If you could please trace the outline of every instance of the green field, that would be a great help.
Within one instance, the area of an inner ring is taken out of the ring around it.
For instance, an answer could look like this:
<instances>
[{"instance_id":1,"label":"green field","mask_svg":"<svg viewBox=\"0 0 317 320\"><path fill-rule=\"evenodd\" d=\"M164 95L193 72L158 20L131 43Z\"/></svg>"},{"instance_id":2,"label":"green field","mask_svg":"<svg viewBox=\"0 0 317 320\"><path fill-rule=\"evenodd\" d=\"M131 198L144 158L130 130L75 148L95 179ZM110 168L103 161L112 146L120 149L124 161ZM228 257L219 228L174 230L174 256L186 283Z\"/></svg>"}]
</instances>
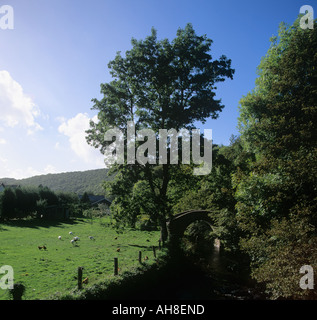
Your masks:
<instances>
[{"instance_id":1,"label":"green field","mask_svg":"<svg viewBox=\"0 0 317 320\"><path fill-rule=\"evenodd\" d=\"M118 257L119 263L119 274L138 264L138 253L142 250L142 257L148 256L146 263L154 263L152 245L158 246L159 231L143 231L127 229L121 234L117 234L115 230L108 225L109 221L105 218L94 219L79 219L66 222L52 222L37 220L29 220L13 221L0 225L0 266L9 265L13 267L14 273L14 281L23 283L27 289L22 299L32 300L37 299L47 299L56 292L65 293L75 289L77 285L77 270L79 266L84 267L83 274L83 279L88 277L88 284L84 284L83 287L91 285L101 280L113 275L114 265L114 257ZM0 301L9 299L8 290L0 289ZM81 239L74 245L70 241L75 235ZM38 246L46 246L47 250L39 249ZM94 241L88 238L93 235Z\"/></svg>"}]
</instances>

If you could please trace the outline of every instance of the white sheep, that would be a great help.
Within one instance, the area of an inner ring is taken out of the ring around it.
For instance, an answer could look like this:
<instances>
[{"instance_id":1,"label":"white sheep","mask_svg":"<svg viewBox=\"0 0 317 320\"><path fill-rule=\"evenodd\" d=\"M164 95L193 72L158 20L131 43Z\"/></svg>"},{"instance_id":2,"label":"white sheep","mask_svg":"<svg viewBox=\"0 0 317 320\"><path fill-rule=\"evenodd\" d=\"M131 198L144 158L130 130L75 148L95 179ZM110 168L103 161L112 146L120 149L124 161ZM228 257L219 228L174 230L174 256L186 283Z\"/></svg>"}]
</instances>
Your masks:
<instances>
[{"instance_id":1,"label":"white sheep","mask_svg":"<svg viewBox=\"0 0 317 320\"><path fill-rule=\"evenodd\" d=\"M77 241L81 239L77 236L76 236L72 239L75 241Z\"/></svg>"},{"instance_id":2,"label":"white sheep","mask_svg":"<svg viewBox=\"0 0 317 320\"><path fill-rule=\"evenodd\" d=\"M71 235L73 235L73 233L71 232L68 233Z\"/></svg>"},{"instance_id":3,"label":"white sheep","mask_svg":"<svg viewBox=\"0 0 317 320\"><path fill-rule=\"evenodd\" d=\"M63 238L60 236L58 236L58 239L61 240Z\"/></svg>"},{"instance_id":4,"label":"white sheep","mask_svg":"<svg viewBox=\"0 0 317 320\"><path fill-rule=\"evenodd\" d=\"M69 241L72 243L73 245L75 241L73 239Z\"/></svg>"}]
</instances>

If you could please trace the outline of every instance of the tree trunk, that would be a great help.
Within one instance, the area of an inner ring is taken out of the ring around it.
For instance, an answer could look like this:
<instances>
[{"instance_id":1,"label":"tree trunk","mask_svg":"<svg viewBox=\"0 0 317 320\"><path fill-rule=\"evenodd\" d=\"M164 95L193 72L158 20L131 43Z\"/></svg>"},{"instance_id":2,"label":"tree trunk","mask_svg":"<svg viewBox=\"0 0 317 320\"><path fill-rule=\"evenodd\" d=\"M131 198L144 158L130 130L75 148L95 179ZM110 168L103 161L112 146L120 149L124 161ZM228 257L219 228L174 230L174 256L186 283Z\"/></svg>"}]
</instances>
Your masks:
<instances>
[{"instance_id":1,"label":"tree trunk","mask_svg":"<svg viewBox=\"0 0 317 320\"><path fill-rule=\"evenodd\" d=\"M163 241L166 242L168 238L168 232L166 223L165 218L162 222L161 220L161 224L160 228L161 234L160 239L163 243Z\"/></svg>"}]
</instances>

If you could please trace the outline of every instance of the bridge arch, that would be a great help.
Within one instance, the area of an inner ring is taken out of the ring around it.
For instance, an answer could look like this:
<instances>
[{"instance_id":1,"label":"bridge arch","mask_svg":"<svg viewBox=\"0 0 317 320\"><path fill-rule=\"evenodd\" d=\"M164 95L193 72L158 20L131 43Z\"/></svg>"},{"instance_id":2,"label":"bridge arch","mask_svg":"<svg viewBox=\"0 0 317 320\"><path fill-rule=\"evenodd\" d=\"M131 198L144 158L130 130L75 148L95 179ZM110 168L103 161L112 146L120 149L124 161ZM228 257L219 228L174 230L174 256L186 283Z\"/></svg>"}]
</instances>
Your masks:
<instances>
[{"instance_id":1,"label":"bridge arch","mask_svg":"<svg viewBox=\"0 0 317 320\"><path fill-rule=\"evenodd\" d=\"M189 210L175 215L171 218L167 220L167 225L169 240L173 243L177 243L182 237L187 227L194 222L200 220L204 221L213 229L215 222L209 216L210 211L204 210ZM218 239L218 243L220 243L219 241Z\"/></svg>"}]
</instances>

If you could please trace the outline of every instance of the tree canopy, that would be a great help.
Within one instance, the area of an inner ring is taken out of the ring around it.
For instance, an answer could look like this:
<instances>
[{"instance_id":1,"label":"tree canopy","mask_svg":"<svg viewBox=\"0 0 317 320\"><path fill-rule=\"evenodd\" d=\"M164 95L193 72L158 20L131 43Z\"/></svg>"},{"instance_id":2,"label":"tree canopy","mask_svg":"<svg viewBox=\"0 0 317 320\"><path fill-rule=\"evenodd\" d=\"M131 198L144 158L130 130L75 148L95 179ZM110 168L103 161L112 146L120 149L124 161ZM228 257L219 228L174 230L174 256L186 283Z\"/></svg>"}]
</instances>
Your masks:
<instances>
[{"instance_id":1,"label":"tree canopy","mask_svg":"<svg viewBox=\"0 0 317 320\"><path fill-rule=\"evenodd\" d=\"M133 121L137 130L148 128L156 132L160 129L193 129L196 121L204 122L210 117L216 119L223 108L221 100L215 98L216 83L233 77L234 71L231 67L231 60L222 55L218 60L213 60L210 52L212 41L204 35L198 36L190 23L183 29L178 29L175 40L169 41L168 39L158 40L156 30L152 27L151 34L144 40L131 39L132 49L126 52L124 58L119 51L114 60L108 64L113 81L101 85L101 92L103 96L102 100L93 99L94 103L93 109L98 110L98 122L91 122L91 127L87 132L87 141L92 145L99 148L103 154L110 143L103 140L105 132L114 127L126 131L128 121ZM141 208L135 206L137 193L139 198L143 198L140 192L144 192L143 197L147 197L151 210L152 219L159 220L165 225L165 219L170 213L167 188L171 179L171 170L177 170L168 163L160 165L139 164L131 165L124 164L115 167L120 173L114 181L108 184L108 189L117 196L114 203L113 210L117 213L124 211L125 218L134 216ZM133 209L133 214L128 214Z\"/></svg>"},{"instance_id":2,"label":"tree canopy","mask_svg":"<svg viewBox=\"0 0 317 320\"><path fill-rule=\"evenodd\" d=\"M278 36L271 39L271 46L258 68L258 76L255 89L240 100L240 122L241 138L244 149L255 153L255 161L249 164L248 169L234 173L234 183L236 187L237 219L245 234L241 241L242 248L249 253L253 263L254 276L260 281L266 283L268 291L275 297L303 296L308 293L300 289L295 280L301 266L307 264L317 267L316 245L317 209L317 91L317 75L316 71L317 61L317 38L316 21L314 30L308 29L304 30L299 27L299 19L291 27L281 23Z\"/></svg>"},{"instance_id":3,"label":"tree canopy","mask_svg":"<svg viewBox=\"0 0 317 320\"><path fill-rule=\"evenodd\" d=\"M255 88L240 100L240 136L231 138L230 146L213 146L213 168L210 174L202 177L190 187L182 189L181 194L173 208L176 212L192 209L206 209L211 211L216 224L213 232L216 237L220 238L226 249L248 255L253 278L263 285L271 298L316 299L316 293L312 290L302 290L299 284L301 266L308 265L317 270L317 196L317 147L316 143L317 129L317 74L315 70L317 65L317 28L304 30L299 27L299 19L292 25L281 24L278 36L271 39L271 46L259 65Z\"/></svg>"}]
</instances>

